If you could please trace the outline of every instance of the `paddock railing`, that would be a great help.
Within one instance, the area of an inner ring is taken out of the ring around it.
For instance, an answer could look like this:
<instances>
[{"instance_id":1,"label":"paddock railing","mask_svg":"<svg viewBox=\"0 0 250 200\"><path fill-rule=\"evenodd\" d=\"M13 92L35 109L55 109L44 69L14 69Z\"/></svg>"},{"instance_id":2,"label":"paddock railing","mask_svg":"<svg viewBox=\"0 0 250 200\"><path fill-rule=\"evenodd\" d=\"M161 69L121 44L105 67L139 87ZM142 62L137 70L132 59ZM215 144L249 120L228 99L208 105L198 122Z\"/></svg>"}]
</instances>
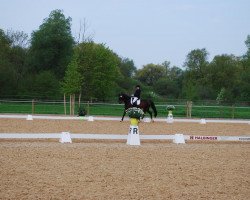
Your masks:
<instances>
[{"instance_id":1,"label":"paddock railing","mask_svg":"<svg viewBox=\"0 0 250 200\"><path fill-rule=\"evenodd\" d=\"M199 105L192 103L190 108L190 103L186 103L180 104L178 101L178 104L173 104L173 102L168 102L162 103L156 103L156 107L158 112L158 117L166 117L167 113L166 106L171 104L175 106L175 110L173 112L174 117L197 118L220 118L243 119L250 119L250 106L241 106L203 105ZM29 101L25 100L21 101L13 100L0 100L0 113L9 113L32 114L42 114L65 115L69 116L70 112L70 102L56 101L41 101L35 100ZM79 115L79 108L83 109L87 115L117 116L121 116L123 112L124 108L124 104L111 103L85 102L75 102L75 116Z\"/></svg>"}]
</instances>

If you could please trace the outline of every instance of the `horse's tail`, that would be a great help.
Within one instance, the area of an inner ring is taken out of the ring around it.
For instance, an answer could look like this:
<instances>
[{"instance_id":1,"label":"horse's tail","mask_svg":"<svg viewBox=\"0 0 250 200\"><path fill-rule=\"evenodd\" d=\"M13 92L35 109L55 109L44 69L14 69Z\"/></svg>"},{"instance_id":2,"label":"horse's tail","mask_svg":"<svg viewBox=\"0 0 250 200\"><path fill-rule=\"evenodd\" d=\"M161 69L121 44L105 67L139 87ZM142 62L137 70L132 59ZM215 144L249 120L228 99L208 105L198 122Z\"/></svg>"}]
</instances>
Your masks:
<instances>
[{"instance_id":1,"label":"horse's tail","mask_svg":"<svg viewBox=\"0 0 250 200\"><path fill-rule=\"evenodd\" d=\"M158 116L157 115L157 111L154 103L151 99L150 101L150 104L152 108L154 113L154 117Z\"/></svg>"}]
</instances>

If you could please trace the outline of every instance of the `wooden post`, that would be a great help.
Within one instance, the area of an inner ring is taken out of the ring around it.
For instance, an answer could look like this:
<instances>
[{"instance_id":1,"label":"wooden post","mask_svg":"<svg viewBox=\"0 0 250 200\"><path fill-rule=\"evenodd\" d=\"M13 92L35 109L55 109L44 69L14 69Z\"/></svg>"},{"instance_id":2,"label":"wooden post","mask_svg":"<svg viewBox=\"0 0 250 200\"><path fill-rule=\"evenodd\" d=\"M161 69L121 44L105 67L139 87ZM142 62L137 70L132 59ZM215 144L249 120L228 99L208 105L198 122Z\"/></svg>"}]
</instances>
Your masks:
<instances>
[{"instance_id":1,"label":"wooden post","mask_svg":"<svg viewBox=\"0 0 250 200\"><path fill-rule=\"evenodd\" d=\"M78 105L79 109L80 108L81 96L81 91L79 94Z\"/></svg>"},{"instance_id":2,"label":"wooden post","mask_svg":"<svg viewBox=\"0 0 250 200\"><path fill-rule=\"evenodd\" d=\"M189 116L191 119L192 115L192 101L190 101L190 106L189 107L190 111L189 109L190 116Z\"/></svg>"},{"instance_id":3,"label":"wooden post","mask_svg":"<svg viewBox=\"0 0 250 200\"><path fill-rule=\"evenodd\" d=\"M72 115L72 107L71 109L72 105L72 95L70 93L70 115Z\"/></svg>"},{"instance_id":4,"label":"wooden post","mask_svg":"<svg viewBox=\"0 0 250 200\"><path fill-rule=\"evenodd\" d=\"M90 108L89 104L89 100L87 103L87 115L89 115Z\"/></svg>"},{"instance_id":5,"label":"wooden post","mask_svg":"<svg viewBox=\"0 0 250 200\"><path fill-rule=\"evenodd\" d=\"M71 94L70 97L70 115L74 115L75 103L75 94Z\"/></svg>"},{"instance_id":6,"label":"wooden post","mask_svg":"<svg viewBox=\"0 0 250 200\"><path fill-rule=\"evenodd\" d=\"M72 106L72 115L74 115L75 107L75 94L73 94L72 97L73 97Z\"/></svg>"},{"instance_id":7,"label":"wooden post","mask_svg":"<svg viewBox=\"0 0 250 200\"><path fill-rule=\"evenodd\" d=\"M222 104L220 107L220 118L224 118L225 117L224 114L224 106Z\"/></svg>"},{"instance_id":8,"label":"wooden post","mask_svg":"<svg viewBox=\"0 0 250 200\"><path fill-rule=\"evenodd\" d=\"M188 119L189 115L189 101L187 101L186 104L186 116Z\"/></svg>"},{"instance_id":9,"label":"wooden post","mask_svg":"<svg viewBox=\"0 0 250 200\"><path fill-rule=\"evenodd\" d=\"M235 116L235 107L236 106L232 105L232 116L233 120Z\"/></svg>"},{"instance_id":10,"label":"wooden post","mask_svg":"<svg viewBox=\"0 0 250 200\"><path fill-rule=\"evenodd\" d=\"M187 101L186 108L186 116L187 118L191 118L192 114L192 101Z\"/></svg>"},{"instance_id":11,"label":"wooden post","mask_svg":"<svg viewBox=\"0 0 250 200\"><path fill-rule=\"evenodd\" d=\"M64 114L66 115L67 114L66 111L66 96L64 92Z\"/></svg>"},{"instance_id":12,"label":"wooden post","mask_svg":"<svg viewBox=\"0 0 250 200\"><path fill-rule=\"evenodd\" d=\"M189 106L190 110L189 113L190 111L190 118L192 118L192 109L193 103L194 102L190 101L190 108Z\"/></svg>"},{"instance_id":13,"label":"wooden post","mask_svg":"<svg viewBox=\"0 0 250 200\"><path fill-rule=\"evenodd\" d=\"M36 100L32 99L32 114L34 114L35 110L35 101Z\"/></svg>"}]
</instances>

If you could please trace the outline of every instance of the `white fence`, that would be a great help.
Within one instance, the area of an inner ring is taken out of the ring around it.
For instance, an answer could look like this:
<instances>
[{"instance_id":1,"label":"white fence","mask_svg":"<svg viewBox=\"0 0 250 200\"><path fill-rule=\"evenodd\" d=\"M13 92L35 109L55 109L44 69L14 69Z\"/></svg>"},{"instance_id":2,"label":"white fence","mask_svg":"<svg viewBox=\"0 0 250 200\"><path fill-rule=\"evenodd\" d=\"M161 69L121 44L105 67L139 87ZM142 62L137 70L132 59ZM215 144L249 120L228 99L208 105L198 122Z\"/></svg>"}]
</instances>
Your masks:
<instances>
[{"instance_id":1,"label":"white fence","mask_svg":"<svg viewBox=\"0 0 250 200\"><path fill-rule=\"evenodd\" d=\"M74 139L82 139L105 140L127 140L128 135L104 134L71 134L67 132L60 133L0 133L0 139L58 139L62 140L63 136L66 134L69 140ZM178 134L172 135L158 134L160 135L144 135L140 135L140 139L145 140L175 140L178 135L182 135L183 140L197 141L245 141L250 142L250 136L210 136L188 135ZM91 116L85 117L72 117L58 116L28 115L0 115L0 118L23 119L29 120L38 119L46 119L75 120L86 120L90 121L99 120L110 120L117 121L121 118L113 117L95 117ZM211 122L212 123L244 123L250 124L250 120L217 120L211 119L207 120L203 119L175 119L170 123L177 122L188 122L207 123ZM167 122L167 119L162 118L160 119L155 119L155 121ZM128 118L124 119L128 121Z\"/></svg>"},{"instance_id":2,"label":"white fence","mask_svg":"<svg viewBox=\"0 0 250 200\"><path fill-rule=\"evenodd\" d=\"M0 133L0 139L61 139L64 132L62 133ZM185 140L191 140L196 141L200 140L207 141L246 141L250 142L250 136L208 136L188 135L183 135ZM69 132L71 140L72 139L83 139L104 140L127 140L127 135L105 134L70 134ZM174 135L167 135L161 134L163 135L140 135L140 139L143 140L174 140L176 136Z\"/></svg>"},{"instance_id":3,"label":"white fence","mask_svg":"<svg viewBox=\"0 0 250 200\"><path fill-rule=\"evenodd\" d=\"M89 116L79 117L61 116L57 116L37 115L16 115L2 114L1 116L0 114L0 119L2 118L21 119L31 119L29 120L38 119L46 119L50 120L54 119L63 120L89 120L90 118L94 120L111 121L120 121L121 119L121 117L111 117ZM236 123L236 124L240 123L245 124L249 124L250 126L250 120L242 120L218 119L190 119L178 118L174 118L173 122L188 122L201 123L201 120L205 120L206 123ZM153 120L155 121L158 122L167 122L167 118L157 118ZM128 120L130 119L125 117L124 120Z\"/></svg>"}]
</instances>

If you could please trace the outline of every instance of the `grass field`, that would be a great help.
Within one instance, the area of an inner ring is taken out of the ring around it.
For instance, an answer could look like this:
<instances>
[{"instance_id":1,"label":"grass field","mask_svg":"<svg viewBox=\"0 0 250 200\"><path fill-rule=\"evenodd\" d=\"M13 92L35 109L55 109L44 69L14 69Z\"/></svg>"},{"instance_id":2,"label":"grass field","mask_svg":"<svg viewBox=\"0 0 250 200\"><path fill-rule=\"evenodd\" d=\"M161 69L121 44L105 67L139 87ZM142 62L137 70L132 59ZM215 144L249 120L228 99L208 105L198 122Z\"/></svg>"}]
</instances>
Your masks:
<instances>
[{"instance_id":1,"label":"grass field","mask_svg":"<svg viewBox=\"0 0 250 200\"><path fill-rule=\"evenodd\" d=\"M66 113L64 113L64 104L61 102L37 102L32 105L32 102L23 101L15 102L10 102L0 101L0 113L9 113L32 114L58 114L62 115ZM192 117L197 118L229 118L246 119L250 119L250 107L242 107L220 106L199 106L193 105L192 110ZM89 115L119 116L121 116L123 112L124 108L123 104L117 104L95 103L90 104L84 103L80 105L85 108ZM186 117L186 105L175 105L175 109L172 114L176 117ZM167 117L166 105L160 104L156 104L157 111L158 113L158 117ZM78 105L76 105L75 111L75 115L79 114L78 113ZM69 114L69 104L67 104L66 107L67 114ZM147 113L146 116L150 116Z\"/></svg>"}]
</instances>

